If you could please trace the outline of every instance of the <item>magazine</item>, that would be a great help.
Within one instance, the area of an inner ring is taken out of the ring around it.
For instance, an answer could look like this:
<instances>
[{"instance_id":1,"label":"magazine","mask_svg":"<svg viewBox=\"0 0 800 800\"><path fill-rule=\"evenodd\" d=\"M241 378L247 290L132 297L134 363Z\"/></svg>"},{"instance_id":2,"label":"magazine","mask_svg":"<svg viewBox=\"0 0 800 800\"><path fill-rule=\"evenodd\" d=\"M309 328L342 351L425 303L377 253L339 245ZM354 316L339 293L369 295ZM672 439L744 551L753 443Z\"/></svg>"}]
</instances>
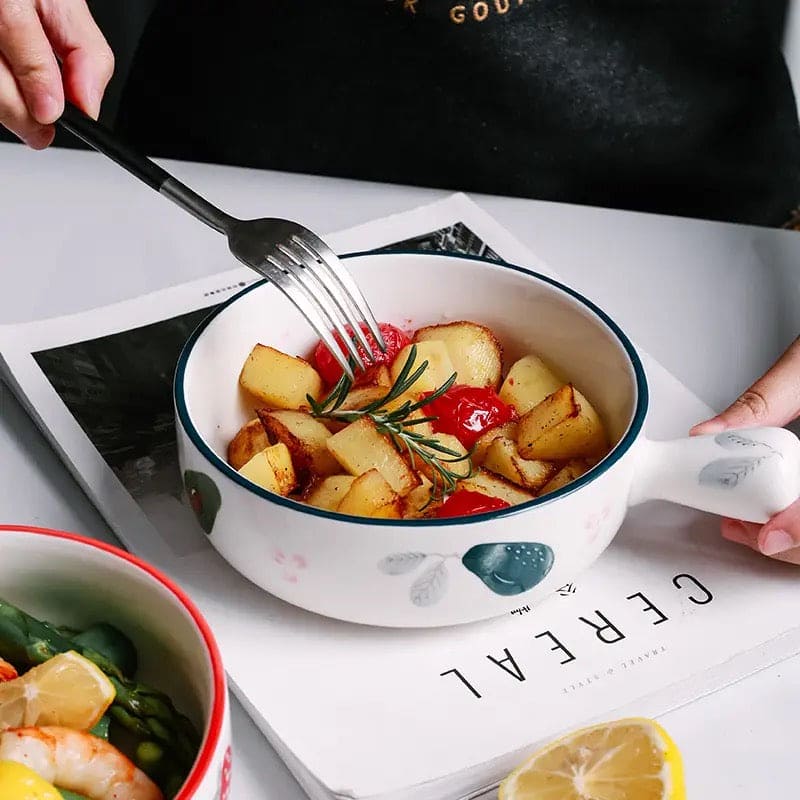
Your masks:
<instances>
[{"instance_id":1,"label":"magazine","mask_svg":"<svg viewBox=\"0 0 800 800\"><path fill-rule=\"evenodd\" d=\"M126 548L161 568L187 590L210 621L220 644L233 690L309 796L390 800L488 797L499 780L534 746L578 725L628 713L655 717L800 651L794 571L720 542L716 519L692 510L655 502L634 509L613 544L594 566L537 608L524 605L502 618L461 627L420 631L369 628L326 619L285 604L243 579L213 550L184 501L177 462L171 382L179 351L192 329L213 308L258 278L249 269L238 269L83 314L0 328L0 350L6 379ZM388 248L456 251L520 264L560 278L467 197L457 194L440 202L325 237L339 253ZM646 353L642 354L653 398L648 433L653 439L680 436L711 411Z\"/></svg>"}]
</instances>

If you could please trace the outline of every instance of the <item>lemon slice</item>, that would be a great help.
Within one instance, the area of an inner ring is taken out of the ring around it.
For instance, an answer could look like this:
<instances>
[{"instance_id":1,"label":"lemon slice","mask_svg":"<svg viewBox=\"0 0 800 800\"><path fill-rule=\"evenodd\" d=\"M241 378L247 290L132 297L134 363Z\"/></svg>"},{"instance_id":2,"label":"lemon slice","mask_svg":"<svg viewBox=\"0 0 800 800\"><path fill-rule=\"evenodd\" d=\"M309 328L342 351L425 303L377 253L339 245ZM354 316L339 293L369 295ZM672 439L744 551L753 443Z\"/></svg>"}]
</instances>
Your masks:
<instances>
[{"instance_id":1,"label":"lemon slice","mask_svg":"<svg viewBox=\"0 0 800 800\"><path fill-rule=\"evenodd\" d=\"M500 785L499 800L686 800L681 758L678 749L664 730L654 722L644 719L626 719L580 730L554 742L536 753L517 769Z\"/></svg>"},{"instance_id":2,"label":"lemon slice","mask_svg":"<svg viewBox=\"0 0 800 800\"><path fill-rule=\"evenodd\" d=\"M58 655L30 670L19 678L0 684L0 728L27 726L61 726L81 730L89 730L98 722L115 698L115 689L106 675L92 662L72 650Z\"/></svg>"},{"instance_id":3,"label":"lemon slice","mask_svg":"<svg viewBox=\"0 0 800 800\"><path fill-rule=\"evenodd\" d=\"M41 778L38 774L28 767L22 764L10 761L0 761L0 796L5 800L62 800L62 795L49 783Z\"/></svg>"}]
</instances>

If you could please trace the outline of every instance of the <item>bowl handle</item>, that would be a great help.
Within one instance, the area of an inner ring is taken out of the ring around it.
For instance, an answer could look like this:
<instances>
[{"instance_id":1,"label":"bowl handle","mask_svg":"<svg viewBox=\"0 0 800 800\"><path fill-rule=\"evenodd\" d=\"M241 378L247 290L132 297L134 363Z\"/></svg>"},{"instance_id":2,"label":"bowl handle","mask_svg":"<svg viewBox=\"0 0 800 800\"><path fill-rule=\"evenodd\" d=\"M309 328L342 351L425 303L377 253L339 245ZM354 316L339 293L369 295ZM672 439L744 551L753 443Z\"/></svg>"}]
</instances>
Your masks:
<instances>
[{"instance_id":1,"label":"bowl handle","mask_svg":"<svg viewBox=\"0 0 800 800\"><path fill-rule=\"evenodd\" d=\"M800 497L800 439L789 431L781 428L753 428L671 441L643 441L630 501L634 504L653 499L665 500L723 516L762 524Z\"/></svg>"}]
</instances>

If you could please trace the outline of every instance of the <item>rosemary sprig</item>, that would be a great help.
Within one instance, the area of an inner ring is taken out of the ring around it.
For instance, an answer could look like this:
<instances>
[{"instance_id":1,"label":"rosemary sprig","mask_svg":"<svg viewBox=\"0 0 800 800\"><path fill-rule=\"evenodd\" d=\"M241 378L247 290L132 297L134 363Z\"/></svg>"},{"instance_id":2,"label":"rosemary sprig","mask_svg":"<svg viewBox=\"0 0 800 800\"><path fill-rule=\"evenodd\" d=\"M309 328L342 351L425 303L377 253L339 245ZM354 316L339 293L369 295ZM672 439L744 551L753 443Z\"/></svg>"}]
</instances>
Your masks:
<instances>
[{"instance_id":1,"label":"rosemary sprig","mask_svg":"<svg viewBox=\"0 0 800 800\"><path fill-rule=\"evenodd\" d=\"M412 430L416 426L435 421L439 417L427 416L411 419L410 415L428 405L447 392L454 383L457 377L455 373L431 394L415 402L408 400L393 411L385 407L398 399L412 387L428 367L429 363L426 359L418 367L414 368L417 356L417 345L412 345L407 359L395 381L384 396L359 409L341 409L353 385L352 381L344 373L325 399L316 402L309 394L307 398L312 416L350 423L366 416L375 424L377 430L390 438L398 452L407 452L412 469L416 469L417 458L430 468L432 478L431 499L438 499L456 490L457 482L467 476L452 471L448 465L468 461L472 475L471 452L464 455L445 446L437 438Z\"/></svg>"}]
</instances>

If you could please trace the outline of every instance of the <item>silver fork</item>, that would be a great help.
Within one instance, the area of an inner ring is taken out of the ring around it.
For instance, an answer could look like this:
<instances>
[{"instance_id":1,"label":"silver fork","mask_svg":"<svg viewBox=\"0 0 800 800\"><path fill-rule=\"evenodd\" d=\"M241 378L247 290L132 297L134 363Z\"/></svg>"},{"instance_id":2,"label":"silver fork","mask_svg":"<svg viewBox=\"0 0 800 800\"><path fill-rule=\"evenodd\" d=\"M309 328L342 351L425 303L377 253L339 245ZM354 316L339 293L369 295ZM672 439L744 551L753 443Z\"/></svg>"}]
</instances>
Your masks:
<instances>
[{"instance_id":1,"label":"silver fork","mask_svg":"<svg viewBox=\"0 0 800 800\"><path fill-rule=\"evenodd\" d=\"M59 124L213 229L227 237L230 250L237 259L269 280L293 302L328 348L349 378L355 379L351 361L361 370L368 368L356 344L361 345L369 363L375 360L370 343L362 328L364 323L382 351L386 346L374 315L355 281L334 252L313 232L294 222L278 219L239 220L214 206L152 161L136 151L75 107L67 103ZM337 341L336 334L344 347L344 352Z\"/></svg>"}]
</instances>

